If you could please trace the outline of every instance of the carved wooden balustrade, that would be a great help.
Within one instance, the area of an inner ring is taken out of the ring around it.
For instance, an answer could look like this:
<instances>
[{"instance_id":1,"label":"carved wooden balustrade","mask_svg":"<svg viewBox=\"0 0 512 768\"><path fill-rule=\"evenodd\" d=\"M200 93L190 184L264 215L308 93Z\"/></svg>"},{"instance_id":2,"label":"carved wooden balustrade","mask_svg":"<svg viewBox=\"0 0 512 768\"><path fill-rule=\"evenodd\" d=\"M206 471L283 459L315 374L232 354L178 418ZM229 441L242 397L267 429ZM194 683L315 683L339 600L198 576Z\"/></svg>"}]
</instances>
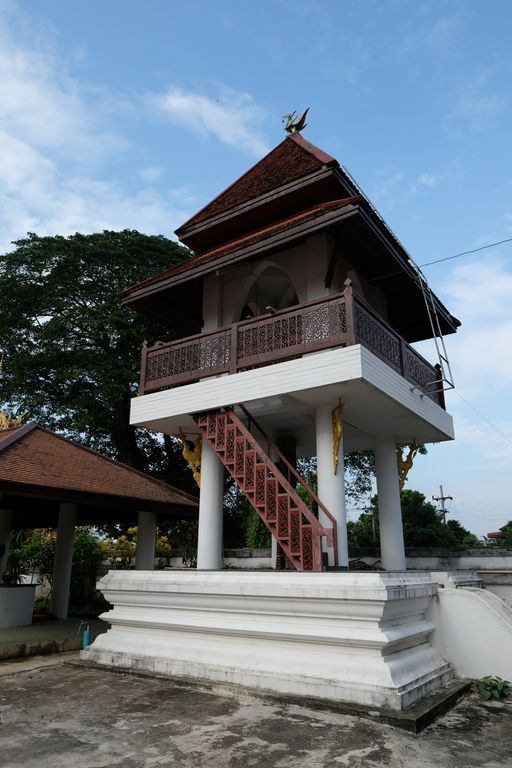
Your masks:
<instances>
[{"instance_id":1,"label":"carved wooden balustrade","mask_svg":"<svg viewBox=\"0 0 512 768\"><path fill-rule=\"evenodd\" d=\"M206 333L149 348L145 344L142 351L142 362L139 394L145 394L199 380L206 377L238 372L247 369L279 362L323 349L362 344L418 389L444 408L444 398L440 388L440 372L410 346L360 298L354 295L351 285L347 285L344 291L323 299L247 320Z\"/></svg>"}]
</instances>

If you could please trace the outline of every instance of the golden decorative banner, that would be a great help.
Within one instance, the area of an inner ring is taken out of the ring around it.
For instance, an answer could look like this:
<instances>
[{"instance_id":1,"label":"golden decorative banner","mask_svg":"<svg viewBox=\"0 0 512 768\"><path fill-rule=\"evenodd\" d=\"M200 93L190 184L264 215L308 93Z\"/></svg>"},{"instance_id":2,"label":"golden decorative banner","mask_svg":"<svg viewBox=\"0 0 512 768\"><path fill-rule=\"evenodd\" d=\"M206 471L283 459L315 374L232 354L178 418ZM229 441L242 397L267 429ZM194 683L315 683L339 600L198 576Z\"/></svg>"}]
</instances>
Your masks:
<instances>
[{"instance_id":1,"label":"golden decorative banner","mask_svg":"<svg viewBox=\"0 0 512 768\"><path fill-rule=\"evenodd\" d=\"M332 410L332 433L333 471L336 476L338 470L340 446L343 432L343 417L344 405L343 401L339 398L338 406Z\"/></svg>"}]
</instances>

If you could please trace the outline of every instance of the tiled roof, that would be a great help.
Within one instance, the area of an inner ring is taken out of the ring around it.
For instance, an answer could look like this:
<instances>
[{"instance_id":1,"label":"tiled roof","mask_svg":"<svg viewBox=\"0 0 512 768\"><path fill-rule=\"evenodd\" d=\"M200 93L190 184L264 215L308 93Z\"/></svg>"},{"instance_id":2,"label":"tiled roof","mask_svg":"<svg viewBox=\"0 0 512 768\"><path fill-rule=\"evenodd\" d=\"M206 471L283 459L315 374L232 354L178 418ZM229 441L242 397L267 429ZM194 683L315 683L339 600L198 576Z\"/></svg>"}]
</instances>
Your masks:
<instances>
[{"instance_id":1,"label":"tiled roof","mask_svg":"<svg viewBox=\"0 0 512 768\"><path fill-rule=\"evenodd\" d=\"M27 424L18 428L0 431L0 482L32 486L59 491L72 491L90 495L93 502L95 496L113 496L119 498L140 500L164 505L197 506L197 499L171 486L123 464L103 456L72 441L55 434L35 424Z\"/></svg>"},{"instance_id":2,"label":"tiled roof","mask_svg":"<svg viewBox=\"0 0 512 768\"><path fill-rule=\"evenodd\" d=\"M237 206L321 169L325 165L337 164L336 160L304 139L298 133L287 138L260 161L177 230L177 234L206 220Z\"/></svg>"},{"instance_id":3,"label":"tiled roof","mask_svg":"<svg viewBox=\"0 0 512 768\"><path fill-rule=\"evenodd\" d=\"M175 275L183 273L216 259L238 249L263 240L274 235L285 231L298 224L312 220L326 213L330 210L343 207L347 205L361 201L361 196L352 197L320 203L306 210L299 212L259 229L209 250L176 265L167 270L126 289L117 295L125 297L134 291Z\"/></svg>"},{"instance_id":4,"label":"tiled roof","mask_svg":"<svg viewBox=\"0 0 512 768\"><path fill-rule=\"evenodd\" d=\"M15 434L18 428L18 427L14 428L12 427L6 429L0 430L0 442L2 442L2 440L7 440L11 435Z\"/></svg>"}]
</instances>

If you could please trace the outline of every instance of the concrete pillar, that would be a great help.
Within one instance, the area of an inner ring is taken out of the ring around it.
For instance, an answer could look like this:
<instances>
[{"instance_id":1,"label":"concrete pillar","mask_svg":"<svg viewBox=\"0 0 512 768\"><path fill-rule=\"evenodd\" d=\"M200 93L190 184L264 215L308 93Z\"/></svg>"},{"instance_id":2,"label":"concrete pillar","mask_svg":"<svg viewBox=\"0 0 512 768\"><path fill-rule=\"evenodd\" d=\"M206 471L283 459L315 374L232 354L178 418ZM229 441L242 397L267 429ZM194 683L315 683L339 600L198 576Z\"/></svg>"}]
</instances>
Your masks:
<instances>
[{"instance_id":1,"label":"concrete pillar","mask_svg":"<svg viewBox=\"0 0 512 768\"><path fill-rule=\"evenodd\" d=\"M138 520L137 539L135 557L135 570L153 570L155 558L155 544L157 524L157 517L156 513L144 511L138 511Z\"/></svg>"},{"instance_id":2,"label":"concrete pillar","mask_svg":"<svg viewBox=\"0 0 512 768\"><path fill-rule=\"evenodd\" d=\"M67 618L68 609L75 528L76 518L76 505L71 503L60 503L59 515L52 585L52 593L50 603L50 612L58 618Z\"/></svg>"},{"instance_id":3,"label":"concrete pillar","mask_svg":"<svg viewBox=\"0 0 512 768\"><path fill-rule=\"evenodd\" d=\"M221 570L223 566L223 507L224 485L224 467L208 441L203 439L202 444L201 467L201 483L199 505L198 545L197 554L197 569L204 570Z\"/></svg>"},{"instance_id":4,"label":"concrete pillar","mask_svg":"<svg viewBox=\"0 0 512 768\"><path fill-rule=\"evenodd\" d=\"M338 554L338 566L343 567L348 567L348 549L345 501L344 466L343 455L343 439L340 445L338 472L334 475L333 464L333 445L332 412L334 406L328 405L319 405L316 410L316 440L318 484L318 497L337 521ZM319 520L327 527L331 523L319 509ZM333 549L328 550L329 566L334 564Z\"/></svg>"},{"instance_id":5,"label":"concrete pillar","mask_svg":"<svg viewBox=\"0 0 512 768\"><path fill-rule=\"evenodd\" d=\"M0 556L0 583L2 580L3 574L5 570L8 555L12 520L12 510L8 509L0 509L0 545L5 545L5 550L3 556Z\"/></svg>"},{"instance_id":6,"label":"concrete pillar","mask_svg":"<svg viewBox=\"0 0 512 768\"><path fill-rule=\"evenodd\" d=\"M401 513L399 481L396 454L396 444L394 438L384 435L375 435L375 456L379 517L381 556L382 565L387 570L397 571L406 570L405 554Z\"/></svg>"}]
</instances>

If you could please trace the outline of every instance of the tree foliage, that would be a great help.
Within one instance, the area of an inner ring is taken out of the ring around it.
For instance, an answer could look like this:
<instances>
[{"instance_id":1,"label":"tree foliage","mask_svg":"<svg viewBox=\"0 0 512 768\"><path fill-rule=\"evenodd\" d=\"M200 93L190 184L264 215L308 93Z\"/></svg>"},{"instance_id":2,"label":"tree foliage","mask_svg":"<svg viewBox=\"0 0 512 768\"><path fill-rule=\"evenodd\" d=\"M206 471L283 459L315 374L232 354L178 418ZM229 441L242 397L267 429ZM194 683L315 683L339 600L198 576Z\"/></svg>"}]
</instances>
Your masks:
<instances>
[{"instance_id":1,"label":"tree foliage","mask_svg":"<svg viewBox=\"0 0 512 768\"><path fill-rule=\"evenodd\" d=\"M445 524L434 506L428 502L423 494L414 490L406 489L401 491L401 507L405 547L415 547L466 548L478 546L481 544L476 536L463 527L458 521L452 519ZM363 549L379 547L378 496L373 496L371 506L354 522L349 522L348 526L349 548L351 552Z\"/></svg>"},{"instance_id":2,"label":"tree foliage","mask_svg":"<svg viewBox=\"0 0 512 768\"><path fill-rule=\"evenodd\" d=\"M76 234L69 237L41 237L31 234L15 243L15 250L0 257L0 347L5 359L1 409L25 413L25 420L32 420L133 466L176 482L179 474L185 488L192 489L187 476L182 476L176 468L179 464L177 448L170 439L163 445L161 439L129 426L130 399L136 392L140 366L140 350L143 337L155 338L171 334L122 306L116 294L123 289L165 269L190 256L186 249L161 236L148 236L132 230L119 232L106 231L90 235Z\"/></svg>"}]
</instances>

